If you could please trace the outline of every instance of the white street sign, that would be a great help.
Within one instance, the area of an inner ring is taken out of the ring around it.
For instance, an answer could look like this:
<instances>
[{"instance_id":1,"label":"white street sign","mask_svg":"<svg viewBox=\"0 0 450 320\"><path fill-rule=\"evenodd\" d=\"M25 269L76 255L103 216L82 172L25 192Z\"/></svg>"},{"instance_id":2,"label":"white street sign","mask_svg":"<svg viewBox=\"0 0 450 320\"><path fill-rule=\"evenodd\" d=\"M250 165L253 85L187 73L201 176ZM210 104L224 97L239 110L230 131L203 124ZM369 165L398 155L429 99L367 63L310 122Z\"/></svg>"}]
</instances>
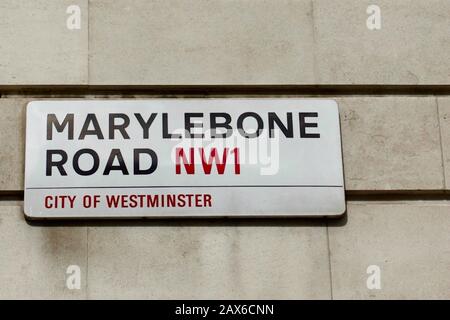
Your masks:
<instances>
[{"instance_id":1,"label":"white street sign","mask_svg":"<svg viewBox=\"0 0 450 320\"><path fill-rule=\"evenodd\" d=\"M33 101L27 107L25 194L25 214L31 218L173 217L272 216L336 216L345 212L345 202L338 106L334 100L282 98L258 99L180 99Z\"/></svg>"}]
</instances>

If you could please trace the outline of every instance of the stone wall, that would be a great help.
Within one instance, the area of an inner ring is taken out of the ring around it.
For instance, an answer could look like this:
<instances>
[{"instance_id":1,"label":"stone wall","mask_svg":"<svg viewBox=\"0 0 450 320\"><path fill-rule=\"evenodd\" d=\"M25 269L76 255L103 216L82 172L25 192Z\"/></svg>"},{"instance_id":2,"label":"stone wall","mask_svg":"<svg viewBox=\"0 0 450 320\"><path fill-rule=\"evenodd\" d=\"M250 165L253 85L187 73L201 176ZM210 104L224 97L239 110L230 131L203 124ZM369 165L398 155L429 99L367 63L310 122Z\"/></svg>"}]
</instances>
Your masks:
<instances>
[{"instance_id":1,"label":"stone wall","mask_svg":"<svg viewBox=\"0 0 450 320\"><path fill-rule=\"evenodd\" d=\"M3 0L0 8L0 298L245 298L249 299L450 298L450 0L339 0ZM25 221L23 213L25 126L25 107L28 101L43 99L138 99L179 96L214 97L311 97L336 99L340 110L347 205L347 214L339 219L223 219L55 221ZM71 264L81 267L81 290L71 290L66 287L67 269ZM381 289L370 290L366 285L367 268L372 265L380 266ZM381 29L369 30L367 7L373 4L381 8ZM80 30L67 27L74 12L66 8L75 5L81 10Z\"/></svg>"}]
</instances>

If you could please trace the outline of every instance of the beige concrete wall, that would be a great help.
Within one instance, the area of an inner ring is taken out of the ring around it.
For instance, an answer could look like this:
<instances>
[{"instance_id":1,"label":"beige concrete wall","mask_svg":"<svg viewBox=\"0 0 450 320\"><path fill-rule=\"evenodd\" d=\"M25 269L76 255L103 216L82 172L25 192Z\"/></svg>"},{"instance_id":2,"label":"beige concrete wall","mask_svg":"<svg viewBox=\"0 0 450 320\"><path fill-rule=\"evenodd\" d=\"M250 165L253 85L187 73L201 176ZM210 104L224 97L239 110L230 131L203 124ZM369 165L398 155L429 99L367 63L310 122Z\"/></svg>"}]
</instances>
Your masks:
<instances>
[{"instance_id":1,"label":"beige concrete wall","mask_svg":"<svg viewBox=\"0 0 450 320\"><path fill-rule=\"evenodd\" d=\"M370 96L366 97L330 96L339 103L341 125L346 189L353 191L376 190L402 191L407 190L444 190L444 175L439 127L442 122L443 131L448 125L445 117L438 118L438 105L435 97L387 96L382 97ZM2 111L0 115L0 149L5 151L0 156L3 164L0 168L0 190L23 190L24 174L25 107L28 102L42 98L27 98L5 97L0 100L0 107ZM441 110L445 108L445 100L442 100Z\"/></svg>"},{"instance_id":2,"label":"beige concrete wall","mask_svg":"<svg viewBox=\"0 0 450 320\"><path fill-rule=\"evenodd\" d=\"M450 3L446 0L406 0L398 1L380 0L375 3L381 8L381 30L369 30L366 25L368 5L375 4L369 0L273 0L269 1L229 0L89 0L3 0L0 5L2 47L0 45L0 84L65 84L118 85L231 84L235 85L256 84L447 84L450 74L450 63L448 57L450 42L448 38ZM71 5L79 5L81 12L81 29L69 30L66 26L66 9Z\"/></svg>"},{"instance_id":3,"label":"beige concrete wall","mask_svg":"<svg viewBox=\"0 0 450 320\"><path fill-rule=\"evenodd\" d=\"M1 261L0 266L1 298L122 298L265 299L352 299L356 298L403 299L449 299L449 271L450 257L448 248L450 221L448 201L349 201L346 218L331 221L298 219L278 220L219 220L145 221L73 223L28 223L24 220L22 203L18 201L1 201L0 236ZM81 266L82 285L80 290L69 290L66 286L66 268L73 264ZM366 270L371 264L381 267L381 290L369 290L366 286L367 277Z\"/></svg>"},{"instance_id":4,"label":"beige concrete wall","mask_svg":"<svg viewBox=\"0 0 450 320\"><path fill-rule=\"evenodd\" d=\"M184 298L315 299L450 298L450 37L450 2L446 0L376 1L381 10L381 30L369 30L366 25L368 7L373 1L359 0L271 0L267 1L245 0L149 0L2 0L0 4L0 209L0 298ZM225 84L240 88L239 95L246 96L245 85L261 86L255 96L327 97L338 100L340 112L348 213L341 219L248 219L124 221L28 222L23 217L25 106L28 101L39 99L128 99L166 96L161 88L143 89L137 95L130 86L199 85L197 96L210 97L207 85L218 85L222 96L231 96ZM66 285L66 268L75 264L81 268L81 289L71 291ZM69 30L66 25L69 5L79 5L81 12L81 29ZM367 267L377 265L381 272L381 289L368 289ZM403 91L392 91L391 85L405 85ZM327 85L327 89L307 87L302 85ZM110 92L101 92L99 85L108 85ZM433 85L433 90L422 92L426 85ZM345 94L339 91L339 85L346 85ZM274 88L282 88L277 96Z\"/></svg>"}]
</instances>

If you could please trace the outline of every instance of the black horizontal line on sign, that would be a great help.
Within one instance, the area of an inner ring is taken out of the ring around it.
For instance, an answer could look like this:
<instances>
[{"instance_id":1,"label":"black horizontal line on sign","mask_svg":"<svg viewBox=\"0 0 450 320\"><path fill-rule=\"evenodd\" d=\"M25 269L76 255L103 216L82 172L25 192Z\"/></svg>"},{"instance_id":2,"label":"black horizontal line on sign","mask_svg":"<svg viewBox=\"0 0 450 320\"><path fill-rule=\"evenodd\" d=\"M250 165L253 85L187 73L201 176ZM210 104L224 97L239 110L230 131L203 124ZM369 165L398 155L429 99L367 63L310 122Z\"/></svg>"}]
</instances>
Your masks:
<instances>
[{"instance_id":1,"label":"black horizontal line on sign","mask_svg":"<svg viewBox=\"0 0 450 320\"><path fill-rule=\"evenodd\" d=\"M246 188L251 187L274 187L278 188L291 187L308 187L312 188L316 187L320 188L321 187L327 188L338 187L344 188L342 185L216 185L194 186L186 186L180 185L182 186L108 186L88 187L84 186L76 187L78 186L66 187L35 187L25 188L28 190L56 189L132 189L132 188L136 189L159 188L217 188L242 187Z\"/></svg>"}]
</instances>

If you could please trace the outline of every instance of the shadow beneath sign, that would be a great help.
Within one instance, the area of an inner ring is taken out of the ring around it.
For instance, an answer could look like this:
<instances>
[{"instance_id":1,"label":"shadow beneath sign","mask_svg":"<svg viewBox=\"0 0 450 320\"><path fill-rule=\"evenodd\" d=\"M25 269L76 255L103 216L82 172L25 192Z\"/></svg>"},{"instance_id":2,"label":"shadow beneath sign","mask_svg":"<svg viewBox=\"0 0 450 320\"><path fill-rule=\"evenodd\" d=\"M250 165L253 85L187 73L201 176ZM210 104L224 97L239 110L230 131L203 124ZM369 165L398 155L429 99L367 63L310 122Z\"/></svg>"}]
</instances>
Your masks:
<instances>
[{"instance_id":1,"label":"shadow beneath sign","mask_svg":"<svg viewBox=\"0 0 450 320\"><path fill-rule=\"evenodd\" d=\"M27 224L31 226L42 227L113 227L182 227L269 227L278 227L283 226L290 227L294 226L299 227L324 227L328 225L333 226L344 226L347 222L347 213L337 218L318 217L314 218L291 217L285 218L273 217L263 218L242 218L228 217L206 218L201 217L189 218L151 218L117 219L91 219L87 220L63 219L26 220Z\"/></svg>"}]
</instances>

